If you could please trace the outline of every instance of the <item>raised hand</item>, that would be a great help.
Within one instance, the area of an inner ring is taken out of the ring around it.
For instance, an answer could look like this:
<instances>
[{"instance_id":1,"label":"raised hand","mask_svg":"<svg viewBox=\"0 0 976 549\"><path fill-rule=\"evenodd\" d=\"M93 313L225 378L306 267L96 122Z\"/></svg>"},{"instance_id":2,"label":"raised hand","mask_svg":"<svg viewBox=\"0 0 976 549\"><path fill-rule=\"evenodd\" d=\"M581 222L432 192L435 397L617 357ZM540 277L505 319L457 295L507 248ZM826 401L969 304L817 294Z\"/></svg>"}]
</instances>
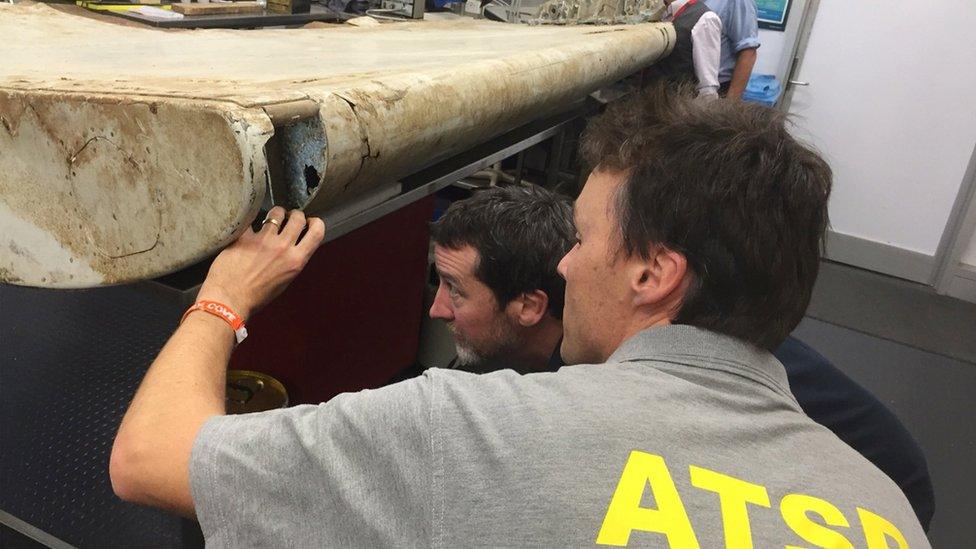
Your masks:
<instances>
[{"instance_id":1,"label":"raised hand","mask_svg":"<svg viewBox=\"0 0 976 549\"><path fill-rule=\"evenodd\" d=\"M324 240L325 224L320 218L306 218L303 212L297 209L287 212L284 208L275 206L267 215L260 230L255 232L249 227L236 241L221 252L214 261L198 295L198 300L211 300L223 303L246 319L281 293L306 265L311 256ZM302 235L307 224L308 230Z\"/></svg>"}]
</instances>

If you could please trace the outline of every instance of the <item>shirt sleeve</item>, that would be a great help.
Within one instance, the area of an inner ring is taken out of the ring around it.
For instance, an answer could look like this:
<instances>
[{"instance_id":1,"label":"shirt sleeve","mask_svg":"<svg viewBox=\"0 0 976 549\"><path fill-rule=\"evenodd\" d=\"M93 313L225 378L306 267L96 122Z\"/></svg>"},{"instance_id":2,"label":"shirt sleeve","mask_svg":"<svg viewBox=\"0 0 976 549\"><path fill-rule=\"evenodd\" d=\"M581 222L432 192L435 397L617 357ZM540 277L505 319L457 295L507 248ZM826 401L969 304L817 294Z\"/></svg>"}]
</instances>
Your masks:
<instances>
[{"instance_id":1,"label":"shirt sleeve","mask_svg":"<svg viewBox=\"0 0 976 549\"><path fill-rule=\"evenodd\" d=\"M758 18L755 0L732 0L729 5L725 31L730 40L734 53L750 48L758 48L760 44L758 32Z\"/></svg>"},{"instance_id":2,"label":"shirt sleeve","mask_svg":"<svg viewBox=\"0 0 976 549\"><path fill-rule=\"evenodd\" d=\"M698 82L697 88L699 96L717 96L719 87L718 77L721 54L721 37L722 27L720 18L713 12L707 12L701 17L692 30L692 40L694 68Z\"/></svg>"},{"instance_id":3,"label":"shirt sleeve","mask_svg":"<svg viewBox=\"0 0 976 549\"><path fill-rule=\"evenodd\" d=\"M429 546L431 526L431 381L426 375L380 389L340 395L326 403L266 412L213 418L204 425L194 444L190 465L191 489L199 522L210 547L299 546Z\"/></svg>"}]
</instances>

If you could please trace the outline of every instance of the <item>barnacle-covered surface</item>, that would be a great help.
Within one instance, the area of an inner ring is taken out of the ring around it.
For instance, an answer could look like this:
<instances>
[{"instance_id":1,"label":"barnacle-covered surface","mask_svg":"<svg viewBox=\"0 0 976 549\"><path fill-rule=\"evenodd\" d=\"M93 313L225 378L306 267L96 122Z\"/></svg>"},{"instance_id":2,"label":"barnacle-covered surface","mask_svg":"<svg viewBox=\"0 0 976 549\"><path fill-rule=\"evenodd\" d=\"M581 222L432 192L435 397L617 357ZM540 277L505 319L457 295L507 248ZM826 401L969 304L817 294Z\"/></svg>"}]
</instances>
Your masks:
<instances>
[{"instance_id":1,"label":"barnacle-covered surface","mask_svg":"<svg viewBox=\"0 0 976 549\"><path fill-rule=\"evenodd\" d=\"M613 27L512 25L472 20L400 23L361 27L346 25L298 29L169 31L118 24L70 14L43 4L0 4L0 34L4 41L0 75L0 282L47 287L88 287L156 277L195 263L228 243L245 228L264 198L267 172L266 144L277 132L295 146L283 153L302 185L288 195L313 215L534 119L558 111L588 93L648 65L669 53L675 37L671 25L648 24ZM313 117L287 129L279 122L294 112Z\"/></svg>"},{"instance_id":2,"label":"barnacle-covered surface","mask_svg":"<svg viewBox=\"0 0 976 549\"><path fill-rule=\"evenodd\" d=\"M590 24L630 24L660 21L665 8L663 0L547 0L540 5L535 18L530 22L537 24L557 24L561 25Z\"/></svg>"}]
</instances>

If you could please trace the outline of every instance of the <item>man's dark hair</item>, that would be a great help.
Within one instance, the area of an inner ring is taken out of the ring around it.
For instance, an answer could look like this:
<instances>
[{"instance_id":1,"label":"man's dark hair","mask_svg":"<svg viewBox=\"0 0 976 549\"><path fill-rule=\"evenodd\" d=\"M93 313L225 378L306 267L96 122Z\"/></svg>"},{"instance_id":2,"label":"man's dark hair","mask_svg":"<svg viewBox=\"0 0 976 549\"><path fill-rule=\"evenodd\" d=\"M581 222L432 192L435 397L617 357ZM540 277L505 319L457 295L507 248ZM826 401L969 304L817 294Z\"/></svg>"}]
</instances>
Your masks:
<instances>
[{"instance_id":1,"label":"man's dark hair","mask_svg":"<svg viewBox=\"0 0 976 549\"><path fill-rule=\"evenodd\" d=\"M564 301L565 281L556 273L557 264L574 243L575 231L572 219L572 208L569 199L534 185L518 185L503 187L494 187L476 192L472 197L453 203L438 221L432 224L432 239L435 244L456 250L470 244L477 252L479 258L474 275L490 289L501 307L522 293L540 289L548 295L548 312L556 318L561 318Z\"/></svg>"},{"instance_id":2,"label":"man's dark hair","mask_svg":"<svg viewBox=\"0 0 976 549\"><path fill-rule=\"evenodd\" d=\"M613 203L619 221L620 251L647 259L656 244L685 255L694 279L672 322L692 325L733 336L770 350L778 346L803 318L818 271L828 220L827 204L832 182L832 171L819 155L790 136L783 113L754 104L723 100L706 103L697 102L685 91L674 92L658 87L627 103L614 106L588 126L582 144L584 158L594 169L620 171L626 174Z\"/></svg>"}]
</instances>

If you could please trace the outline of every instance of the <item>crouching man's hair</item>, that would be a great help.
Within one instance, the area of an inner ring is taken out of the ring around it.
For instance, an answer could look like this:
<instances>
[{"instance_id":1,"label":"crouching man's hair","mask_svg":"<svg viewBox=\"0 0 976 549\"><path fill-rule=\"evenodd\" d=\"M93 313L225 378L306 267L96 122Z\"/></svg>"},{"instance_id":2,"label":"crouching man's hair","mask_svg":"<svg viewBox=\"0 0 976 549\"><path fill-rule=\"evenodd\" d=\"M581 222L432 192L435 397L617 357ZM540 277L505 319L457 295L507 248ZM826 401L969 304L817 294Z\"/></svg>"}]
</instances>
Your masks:
<instances>
[{"instance_id":1,"label":"crouching man's hair","mask_svg":"<svg viewBox=\"0 0 976 549\"><path fill-rule=\"evenodd\" d=\"M452 204L438 221L432 224L432 241L439 246L458 250L468 244L478 252L479 260L474 273L479 280L491 289L500 307L504 305L522 293L541 289L548 295L548 312L556 318L561 318L564 300L565 283L556 270L557 264L573 245L575 232L572 219L572 207L569 199L533 185L495 187L476 192L472 197Z\"/></svg>"},{"instance_id":2,"label":"crouching man's hair","mask_svg":"<svg viewBox=\"0 0 976 549\"><path fill-rule=\"evenodd\" d=\"M620 171L627 175L614 204L619 222L620 252L647 258L654 245L662 245L684 255L695 278L673 322L696 326L730 335L767 349L776 348L802 319L818 272L828 218L827 204L832 182L831 168L816 153L793 138L787 130L785 117L777 111L752 104L722 100L701 104L682 93L669 93L660 87L631 102L614 106L587 127L582 146L585 159L594 169Z\"/></svg>"}]
</instances>

